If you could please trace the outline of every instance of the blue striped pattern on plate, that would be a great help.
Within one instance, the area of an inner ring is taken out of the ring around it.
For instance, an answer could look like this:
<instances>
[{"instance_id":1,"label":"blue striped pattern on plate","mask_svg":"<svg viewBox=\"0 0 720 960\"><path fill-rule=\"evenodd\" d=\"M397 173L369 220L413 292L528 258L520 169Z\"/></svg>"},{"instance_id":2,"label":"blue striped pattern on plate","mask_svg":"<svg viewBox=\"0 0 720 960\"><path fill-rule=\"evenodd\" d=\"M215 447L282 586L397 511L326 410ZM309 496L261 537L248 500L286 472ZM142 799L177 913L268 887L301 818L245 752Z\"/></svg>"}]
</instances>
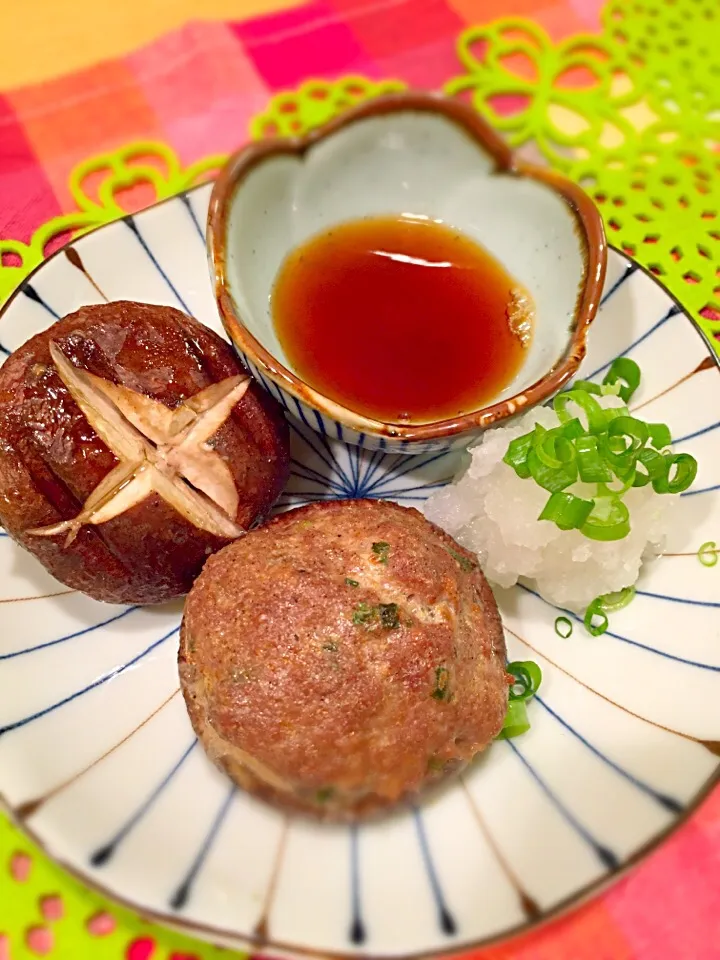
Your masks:
<instances>
[{"instance_id":1,"label":"blue striped pattern on plate","mask_svg":"<svg viewBox=\"0 0 720 960\"><path fill-rule=\"evenodd\" d=\"M399 955L455 949L517 930L547 916L611 876L673 828L717 777L720 734L719 572L700 566L694 554L701 542L720 538L720 377L707 345L681 310L653 279L613 251L603 301L582 375L599 377L616 355L631 354L644 370L639 404L649 420L669 422L679 448L692 452L701 463L697 484L679 501L666 555L646 569L633 604L612 618L610 632L595 640L578 631L565 641L552 628L558 612L527 588L498 593L512 659L536 658L546 675L541 695L531 707L533 730L519 741L498 743L461 778L425 803L377 824L329 828L286 818L235 790L210 764L193 736L178 689L175 660L181 604L151 609L107 607L64 589L6 537L0 538L0 592L4 627L0 648L0 794L40 843L78 874L141 910L231 944L263 941L288 951ZM210 187L203 187L78 240L70 256L60 251L32 276L3 313L0 341L6 354L57 318L85 304L120 298L170 304L221 330L206 267L203 229ZM451 478L460 463L458 454L431 449L411 459L311 422L312 411L291 408L292 476L278 509L329 498L381 497L416 506Z\"/></svg>"}]
</instances>

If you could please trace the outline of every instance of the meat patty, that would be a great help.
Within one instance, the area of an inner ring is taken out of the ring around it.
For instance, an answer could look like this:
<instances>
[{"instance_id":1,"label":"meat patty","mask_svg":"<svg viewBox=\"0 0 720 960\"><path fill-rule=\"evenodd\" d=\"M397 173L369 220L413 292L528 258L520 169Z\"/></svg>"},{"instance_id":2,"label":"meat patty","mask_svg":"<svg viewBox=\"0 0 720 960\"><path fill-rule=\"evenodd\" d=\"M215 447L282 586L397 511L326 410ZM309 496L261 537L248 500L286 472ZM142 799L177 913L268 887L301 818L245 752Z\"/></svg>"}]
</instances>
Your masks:
<instances>
[{"instance_id":1,"label":"meat patty","mask_svg":"<svg viewBox=\"0 0 720 960\"><path fill-rule=\"evenodd\" d=\"M179 663L181 683L192 724L212 760L224 769L237 784L279 806L328 819L348 819L378 811L416 793L424 786L463 766L490 743L502 727L508 700L504 636L495 600L474 556L416 511L383 501L357 500L319 503L287 512L211 557L187 598L181 633Z\"/></svg>"},{"instance_id":2,"label":"meat patty","mask_svg":"<svg viewBox=\"0 0 720 960\"><path fill-rule=\"evenodd\" d=\"M0 520L9 534L34 555L58 580L99 600L117 603L155 603L186 594L208 556L266 514L288 478L289 462L288 429L278 404L246 375L229 345L204 325L169 307L129 302L86 307L61 320L17 349L0 369ZM111 517L102 523L100 510Z\"/></svg>"}]
</instances>

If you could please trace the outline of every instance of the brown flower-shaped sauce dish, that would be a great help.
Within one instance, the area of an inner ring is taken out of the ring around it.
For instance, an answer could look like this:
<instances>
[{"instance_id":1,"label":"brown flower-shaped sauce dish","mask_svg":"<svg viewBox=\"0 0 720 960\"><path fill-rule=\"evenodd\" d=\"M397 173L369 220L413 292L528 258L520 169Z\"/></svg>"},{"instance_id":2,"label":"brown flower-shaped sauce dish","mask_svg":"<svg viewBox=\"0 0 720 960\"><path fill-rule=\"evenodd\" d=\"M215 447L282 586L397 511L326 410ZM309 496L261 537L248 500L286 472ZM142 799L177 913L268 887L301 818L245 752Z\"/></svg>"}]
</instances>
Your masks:
<instances>
[{"instance_id":1,"label":"brown flower-shaped sauce dish","mask_svg":"<svg viewBox=\"0 0 720 960\"><path fill-rule=\"evenodd\" d=\"M249 368L289 412L323 434L370 448L413 454L463 447L484 430L547 400L573 376L585 353L587 332L596 312L605 274L606 243L600 214L582 190L558 174L521 162L469 106L432 94L406 93L387 96L363 105L302 138L251 144L232 157L216 182L209 209L208 246L220 312L228 334Z\"/></svg>"}]
</instances>

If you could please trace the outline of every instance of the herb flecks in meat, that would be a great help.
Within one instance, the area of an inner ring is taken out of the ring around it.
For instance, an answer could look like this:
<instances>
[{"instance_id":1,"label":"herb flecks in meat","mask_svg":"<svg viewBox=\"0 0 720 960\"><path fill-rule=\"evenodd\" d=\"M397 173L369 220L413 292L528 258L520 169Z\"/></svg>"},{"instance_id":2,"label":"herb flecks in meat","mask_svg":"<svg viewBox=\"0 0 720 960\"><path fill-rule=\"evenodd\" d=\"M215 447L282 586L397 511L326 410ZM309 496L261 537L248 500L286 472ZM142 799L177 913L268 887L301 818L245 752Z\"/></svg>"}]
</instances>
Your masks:
<instances>
[{"instance_id":1,"label":"herb flecks in meat","mask_svg":"<svg viewBox=\"0 0 720 960\"><path fill-rule=\"evenodd\" d=\"M372 542L372 551L374 555L374 560L376 563L387 564L390 550L390 544L384 541Z\"/></svg>"},{"instance_id":2,"label":"herb flecks in meat","mask_svg":"<svg viewBox=\"0 0 720 960\"><path fill-rule=\"evenodd\" d=\"M445 666L441 665L435 669L435 684L431 695L434 699L442 701L449 699L449 671Z\"/></svg>"},{"instance_id":3,"label":"herb flecks in meat","mask_svg":"<svg viewBox=\"0 0 720 960\"><path fill-rule=\"evenodd\" d=\"M380 621L382 625L385 629L393 629L399 626L399 614L398 605L393 602L388 604L379 604L378 609Z\"/></svg>"},{"instance_id":4,"label":"herb flecks in meat","mask_svg":"<svg viewBox=\"0 0 720 960\"><path fill-rule=\"evenodd\" d=\"M462 571L468 573L473 571L477 565L468 558L451 548L447 548L447 551L459 565Z\"/></svg>"},{"instance_id":5,"label":"herb flecks in meat","mask_svg":"<svg viewBox=\"0 0 720 960\"><path fill-rule=\"evenodd\" d=\"M362 601L353 610L352 620L355 625L361 626L370 631L378 629L391 630L400 626L400 611L398 605L394 603L371 605Z\"/></svg>"},{"instance_id":6,"label":"herb flecks in meat","mask_svg":"<svg viewBox=\"0 0 720 960\"><path fill-rule=\"evenodd\" d=\"M354 608L352 618L353 624L360 626L365 626L371 623L376 616L376 608L371 606L365 602L361 602Z\"/></svg>"}]
</instances>

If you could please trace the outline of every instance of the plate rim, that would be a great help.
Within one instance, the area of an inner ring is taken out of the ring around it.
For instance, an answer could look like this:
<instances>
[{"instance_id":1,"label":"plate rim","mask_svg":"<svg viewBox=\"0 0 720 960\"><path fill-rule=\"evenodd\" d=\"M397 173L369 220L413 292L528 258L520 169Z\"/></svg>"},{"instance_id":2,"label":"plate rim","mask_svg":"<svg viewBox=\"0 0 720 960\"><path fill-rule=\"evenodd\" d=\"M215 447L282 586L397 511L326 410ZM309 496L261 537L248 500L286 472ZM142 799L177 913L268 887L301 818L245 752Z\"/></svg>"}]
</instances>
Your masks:
<instances>
[{"instance_id":1,"label":"plate rim","mask_svg":"<svg viewBox=\"0 0 720 960\"><path fill-rule=\"evenodd\" d=\"M297 945L258 933L241 934L216 926L194 922L150 908L116 893L97 880L53 853L47 844L27 822L31 814L24 816L10 804L0 789L0 810L42 853L79 883L134 914L139 914L156 924L212 944L233 944L232 949L276 949L283 953L305 958L336 960L431 960L435 958L457 956L504 944L545 928L549 924L576 911L624 878L682 828L699 809L720 783L720 762L681 813L666 827L643 844L615 869L583 886L538 916L530 916L521 923L488 937L434 949L403 953L367 952L363 950L339 951ZM137 211L95 226L58 248L26 274L0 309L0 324L13 303L38 272L69 248L92 234L177 200L189 204L189 196L202 189L211 189L215 180L207 180ZM720 358L707 334L677 297L645 266L608 241L607 248L647 277L667 296L701 339L711 359L715 370L720 374ZM720 742L714 752L720 758Z\"/></svg>"}]
</instances>

